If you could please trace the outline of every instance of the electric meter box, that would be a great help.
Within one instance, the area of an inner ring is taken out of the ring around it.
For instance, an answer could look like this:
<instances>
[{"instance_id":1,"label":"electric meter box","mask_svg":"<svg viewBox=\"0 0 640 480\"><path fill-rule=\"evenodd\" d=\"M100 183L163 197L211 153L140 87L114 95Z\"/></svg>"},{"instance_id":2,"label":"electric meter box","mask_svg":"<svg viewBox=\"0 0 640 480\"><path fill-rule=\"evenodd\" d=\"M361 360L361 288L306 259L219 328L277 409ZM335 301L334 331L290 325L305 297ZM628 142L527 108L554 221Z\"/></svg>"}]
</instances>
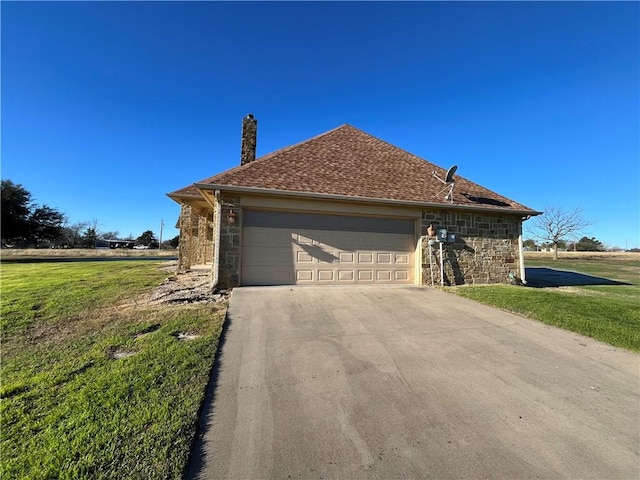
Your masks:
<instances>
[{"instance_id":1,"label":"electric meter box","mask_svg":"<svg viewBox=\"0 0 640 480\"><path fill-rule=\"evenodd\" d=\"M446 242L447 240L447 230L445 229L439 229L441 230L437 230L436 237L436 238L438 242Z\"/></svg>"},{"instance_id":2,"label":"electric meter box","mask_svg":"<svg viewBox=\"0 0 640 480\"><path fill-rule=\"evenodd\" d=\"M448 233L447 236L447 243L455 243L456 239L456 238L455 234L451 233Z\"/></svg>"}]
</instances>

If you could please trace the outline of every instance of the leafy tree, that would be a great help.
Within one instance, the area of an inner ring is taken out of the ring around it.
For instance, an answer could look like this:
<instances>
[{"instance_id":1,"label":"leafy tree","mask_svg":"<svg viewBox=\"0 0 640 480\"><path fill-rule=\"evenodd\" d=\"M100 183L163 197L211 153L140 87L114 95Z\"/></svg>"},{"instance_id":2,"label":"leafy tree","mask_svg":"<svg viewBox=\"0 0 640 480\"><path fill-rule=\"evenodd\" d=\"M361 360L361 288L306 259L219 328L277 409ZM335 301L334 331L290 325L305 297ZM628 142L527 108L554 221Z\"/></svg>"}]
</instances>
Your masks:
<instances>
[{"instance_id":1,"label":"leafy tree","mask_svg":"<svg viewBox=\"0 0 640 480\"><path fill-rule=\"evenodd\" d=\"M98 233L95 227L89 227L85 232L82 238L82 242L84 247L91 248L95 248L96 241L98 240Z\"/></svg>"},{"instance_id":2,"label":"leafy tree","mask_svg":"<svg viewBox=\"0 0 640 480\"><path fill-rule=\"evenodd\" d=\"M8 241L24 240L29 236L30 224L29 218L31 211L31 194L21 185L15 184L10 180L1 180L1 202L0 206L1 216L1 236L3 240Z\"/></svg>"},{"instance_id":3,"label":"leafy tree","mask_svg":"<svg viewBox=\"0 0 640 480\"><path fill-rule=\"evenodd\" d=\"M158 248L158 242L154 235L154 234L151 230L147 230L140 235L136 240L137 245L144 245L150 248Z\"/></svg>"},{"instance_id":4,"label":"leafy tree","mask_svg":"<svg viewBox=\"0 0 640 480\"><path fill-rule=\"evenodd\" d=\"M603 251L604 247L602 243L594 237L589 238L584 236L576 243L575 248L578 251Z\"/></svg>"},{"instance_id":5,"label":"leafy tree","mask_svg":"<svg viewBox=\"0 0 640 480\"><path fill-rule=\"evenodd\" d=\"M110 232L105 232L101 234L101 238L111 240L118 239L119 235L119 232L117 231L108 231Z\"/></svg>"},{"instance_id":6,"label":"leafy tree","mask_svg":"<svg viewBox=\"0 0 640 480\"><path fill-rule=\"evenodd\" d=\"M62 238L62 232L63 226L66 221L64 214L46 205L35 208L29 216L30 232L30 237L37 242L48 241L55 242Z\"/></svg>"},{"instance_id":7,"label":"leafy tree","mask_svg":"<svg viewBox=\"0 0 640 480\"><path fill-rule=\"evenodd\" d=\"M553 207L548 207L543 214L532 219L532 232L535 237L541 241L546 241L553 247L554 253L554 259L558 259L558 247L565 243L566 239L575 235L593 223L584 217L582 209L578 207L571 210L565 210L561 208Z\"/></svg>"},{"instance_id":8,"label":"leafy tree","mask_svg":"<svg viewBox=\"0 0 640 480\"><path fill-rule=\"evenodd\" d=\"M161 243L161 248L168 249L176 249L179 243L179 236L177 236L171 239L165 240Z\"/></svg>"},{"instance_id":9,"label":"leafy tree","mask_svg":"<svg viewBox=\"0 0 640 480\"><path fill-rule=\"evenodd\" d=\"M23 245L29 242L35 243L44 242L55 242L61 240L63 233L63 226L66 221L64 214L48 205L37 205L32 202L32 195L22 185L16 184L9 180L1 180L1 215L2 229L1 233L3 241L16 241Z\"/></svg>"},{"instance_id":10,"label":"leafy tree","mask_svg":"<svg viewBox=\"0 0 640 480\"><path fill-rule=\"evenodd\" d=\"M535 241L531 239L528 239L523 242L523 247L528 248L532 250L536 250L537 248L536 242Z\"/></svg>"}]
</instances>

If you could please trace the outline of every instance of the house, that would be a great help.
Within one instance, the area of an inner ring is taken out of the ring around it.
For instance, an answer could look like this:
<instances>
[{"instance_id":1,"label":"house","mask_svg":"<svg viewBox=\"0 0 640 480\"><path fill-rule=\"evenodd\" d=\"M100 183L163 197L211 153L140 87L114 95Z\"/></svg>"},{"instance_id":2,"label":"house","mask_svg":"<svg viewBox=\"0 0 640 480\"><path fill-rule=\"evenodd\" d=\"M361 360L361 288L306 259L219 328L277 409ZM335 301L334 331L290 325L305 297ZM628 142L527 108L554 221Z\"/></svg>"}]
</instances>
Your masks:
<instances>
[{"instance_id":1,"label":"house","mask_svg":"<svg viewBox=\"0 0 640 480\"><path fill-rule=\"evenodd\" d=\"M178 223L180 231L179 270L188 270L194 265L211 265L214 285L222 287L249 285L397 283L402 284L462 284L509 283L509 275L525 279L522 246L522 222L538 212L457 175L438 166L349 125L344 125L305 141L256 158L257 120L249 114L242 120L241 165L167 194L182 206Z\"/></svg>"},{"instance_id":2,"label":"house","mask_svg":"<svg viewBox=\"0 0 640 480\"><path fill-rule=\"evenodd\" d=\"M136 242L133 240L105 239L98 239L95 243L95 249L131 249L135 247Z\"/></svg>"}]
</instances>

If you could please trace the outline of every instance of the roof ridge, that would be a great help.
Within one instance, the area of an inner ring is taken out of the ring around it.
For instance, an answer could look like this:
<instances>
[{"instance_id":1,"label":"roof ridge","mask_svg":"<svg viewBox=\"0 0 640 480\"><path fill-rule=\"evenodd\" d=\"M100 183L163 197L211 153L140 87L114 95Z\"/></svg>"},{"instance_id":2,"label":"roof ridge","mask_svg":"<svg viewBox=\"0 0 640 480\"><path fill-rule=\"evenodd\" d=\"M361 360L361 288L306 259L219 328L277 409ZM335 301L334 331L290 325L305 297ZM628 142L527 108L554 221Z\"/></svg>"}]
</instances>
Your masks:
<instances>
[{"instance_id":1,"label":"roof ridge","mask_svg":"<svg viewBox=\"0 0 640 480\"><path fill-rule=\"evenodd\" d=\"M210 180L222 174L230 174L245 170L270 159L272 157L313 141L335 132L345 127L349 127L359 131L362 133L366 133L346 123L322 133L296 143L278 149L261 156L250 162L243 165L238 165L227 170L194 183L206 183Z\"/></svg>"}]
</instances>

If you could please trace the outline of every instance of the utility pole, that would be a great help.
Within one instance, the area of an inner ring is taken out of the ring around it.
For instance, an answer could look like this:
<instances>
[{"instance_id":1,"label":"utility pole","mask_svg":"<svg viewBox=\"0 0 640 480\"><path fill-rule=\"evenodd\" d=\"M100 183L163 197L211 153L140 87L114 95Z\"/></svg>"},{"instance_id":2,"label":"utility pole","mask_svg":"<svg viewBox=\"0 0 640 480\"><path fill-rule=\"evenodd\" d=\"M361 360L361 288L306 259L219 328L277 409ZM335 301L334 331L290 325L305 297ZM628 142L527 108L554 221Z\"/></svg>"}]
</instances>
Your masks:
<instances>
[{"instance_id":1,"label":"utility pole","mask_svg":"<svg viewBox=\"0 0 640 480\"><path fill-rule=\"evenodd\" d=\"M160 250L161 249L162 241L163 228L164 224L162 219L161 221L160 228L159 245L158 249Z\"/></svg>"}]
</instances>

